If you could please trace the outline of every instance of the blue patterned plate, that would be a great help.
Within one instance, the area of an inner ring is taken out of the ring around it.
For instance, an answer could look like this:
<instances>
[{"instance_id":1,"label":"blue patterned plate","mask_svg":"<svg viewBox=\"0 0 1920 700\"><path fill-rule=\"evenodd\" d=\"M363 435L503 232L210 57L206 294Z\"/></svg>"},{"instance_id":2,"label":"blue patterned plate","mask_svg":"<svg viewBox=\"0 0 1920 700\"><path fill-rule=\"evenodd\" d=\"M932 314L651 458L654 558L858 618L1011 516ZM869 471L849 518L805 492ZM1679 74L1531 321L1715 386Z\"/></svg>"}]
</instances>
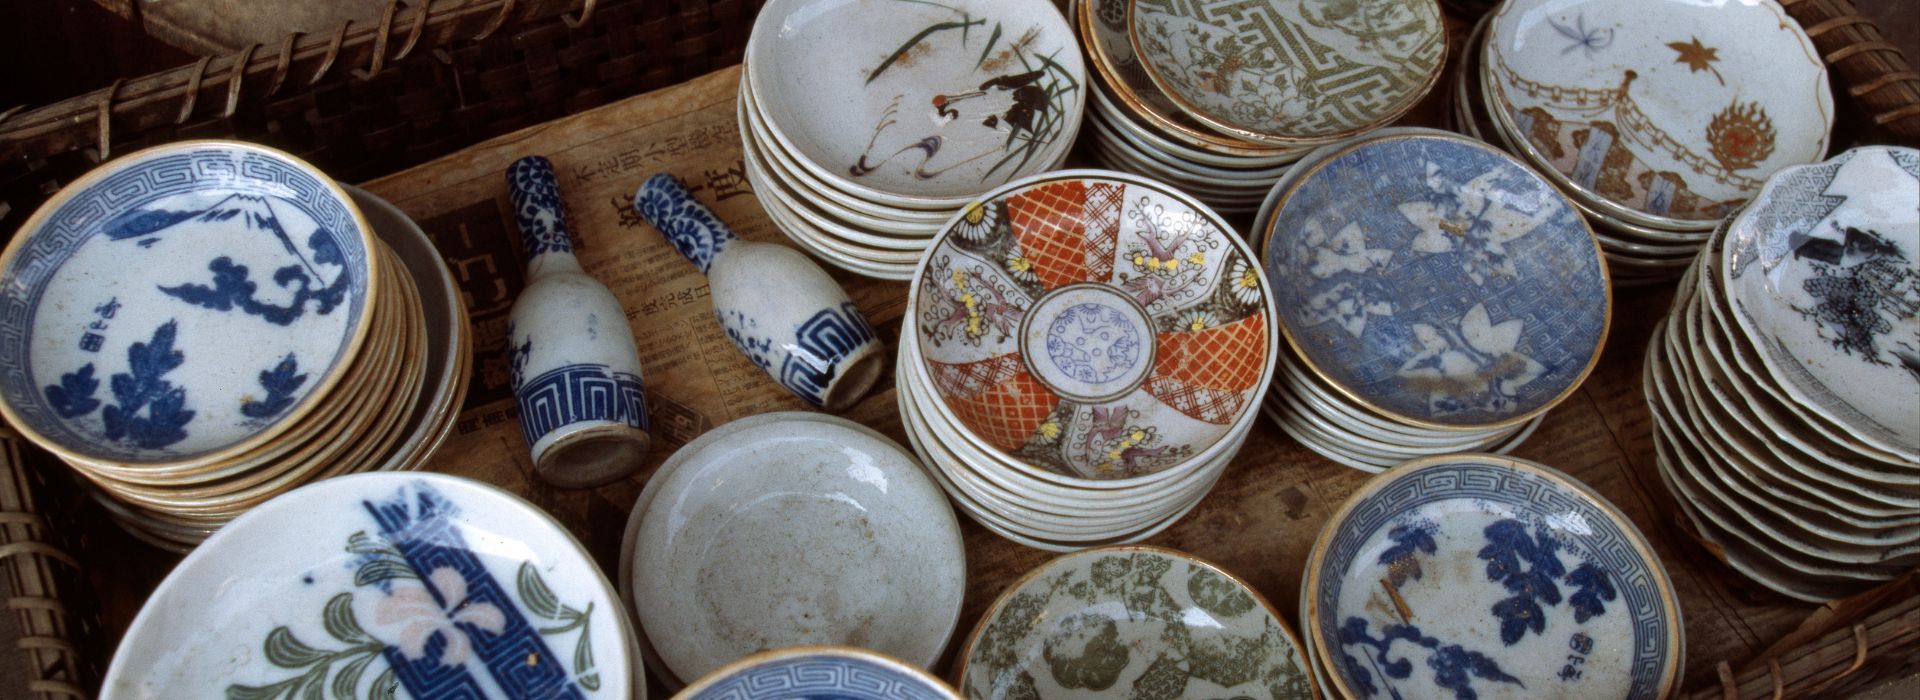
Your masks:
<instances>
[{"instance_id":1,"label":"blue patterned plate","mask_svg":"<svg viewBox=\"0 0 1920 700\"><path fill-rule=\"evenodd\" d=\"M1607 336L1612 298L1605 263L1590 229L1568 201L1546 181L1514 159L1480 143L1435 131L1362 140L1314 163L1284 191L1266 233L1263 253L1284 333L1309 368L1353 401L1400 421L1429 428L1484 429L1518 424L1542 413L1572 393L1592 369Z\"/></svg>"},{"instance_id":2,"label":"blue patterned plate","mask_svg":"<svg viewBox=\"0 0 1920 700\"><path fill-rule=\"evenodd\" d=\"M632 634L611 585L573 537L540 509L496 487L445 474L379 473L340 477L297 489L260 506L221 529L184 560L153 593L129 629L107 672L101 698L215 698L262 700L292 697L508 698L645 699L645 683L634 674Z\"/></svg>"},{"instance_id":3,"label":"blue patterned plate","mask_svg":"<svg viewBox=\"0 0 1920 700\"><path fill-rule=\"evenodd\" d=\"M1609 502L1569 476L1537 464L1489 455L1461 454L1411 461L1373 478L1343 504L1322 530L1307 565L1302 607L1314 655L1342 696L1353 698L1402 697L1601 697L1647 699L1664 697L1678 683L1683 627L1670 579L1638 530Z\"/></svg>"},{"instance_id":4,"label":"blue patterned plate","mask_svg":"<svg viewBox=\"0 0 1920 700\"><path fill-rule=\"evenodd\" d=\"M841 700L960 700L948 685L923 671L886 656L854 648L813 646L788 648L756 654L716 670L675 697L685 700L791 700L797 698Z\"/></svg>"},{"instance_id":5,"label":"blue patterned plate","mask_svg":"<svg viewBox=\"0 0 1920 700\"><path fill-rule=\"evenodd\" d=\"M42 446L72 460L121 464L207 463L248 450L297 423L339 380L368 333L370 302L378 294L371 228L333 180L291 155L245 143L201 141L155 147L111 162L66 187L32 216L0 258L0 367L0 407L6 419Z\"/></svg>"}]
</instances>

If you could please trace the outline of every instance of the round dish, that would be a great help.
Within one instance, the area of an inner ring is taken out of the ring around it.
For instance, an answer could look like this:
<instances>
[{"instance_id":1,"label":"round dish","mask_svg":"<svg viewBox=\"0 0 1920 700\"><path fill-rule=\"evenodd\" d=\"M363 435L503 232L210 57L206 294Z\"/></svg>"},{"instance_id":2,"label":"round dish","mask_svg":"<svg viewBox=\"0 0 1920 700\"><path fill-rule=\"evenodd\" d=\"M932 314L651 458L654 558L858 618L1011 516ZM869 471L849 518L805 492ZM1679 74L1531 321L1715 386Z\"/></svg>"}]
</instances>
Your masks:
<instances>
[{"instance_id":1,"label":"round dish","mask_svg":"<svg viewBox=\"0 0 1920 700\"><path fill-rule=\"evenodd\" d=\"M396 683L409 697L426 697L455 688L475 697L569 696L595 698L644 698L644 681L629 672L632 638L610 585L577 541L540 509L500 489L463 478L433 474L380 473L344 477L300 488L251 511L213 534L163 581L136 617L107 671L102 698L267 696L273 688L332 687L351 697Z\"/></svg>"},{"instance_id":2,"label":"round dish","mask_svg":"<svg viewBox=\"0 0 1920 700\"><path fill-rule=\"evenodd\" d=\"M1612 298L1605 262L1590 230L1561 193L1519 162L1479 142L1432 131L1364 139L1318 161L1290 182L1266 228L1264 253L1285 336L1307 367L1355 403L1412 425L1441 429L1483 430L1521 423L1549 409L1574 391L1596 363L1609 327Z\"/></svg>"},{"instance_id":3,"label":"round dish","mask_svg":"<svg viewBox=\"0 0 1920 700\"><path fill-rule=\"evenodd\" d=\"M1271 605L1244 581L1206 561L1171 549L1133 545L1087 550L1055 558L1008 587L981 618L960 657L956 674L964 695L972 700L1013 697L1063 698L1130 688L1136 697L1205 697L1318 698L1297 637Z\"/></svg>"},{"instance_id":4,"label":"round dish","mask_svg":"<svg viewBox=\"0 0 1920 700\"><path fill-rule=\"evenodd\" d=\"M1205 206L1161 183L1112 171L1062 171L1005 185L964 209L936 239L916 271L908 302L921 372L937 400L929 402L940 418L1007 457L1073 479L1114 481L1114 488L1217 455L1235 425L1254 418L1256 401L1271 380L1275 338L1272 299L1244 240Z\"/></svg>"},{"instance_id":5,"label":"round dish","mask_svg":"<svg viewBox=\"0 0 1920 700\"><path fill-rule=\"evenodd\" d=\"M867 200L913 208L946 208L1004 182L1043 170L1069 148L1085 107L1085 69L1071 29L1056 7L1046 0L921 2L916 0L774 0L759 12L746 52L749 87L775 140L814 174Z\"/></svg>"},{"instance_id":6,"label":"round dish","mask_svg":"<svg viewBox=\"0 0 1920 700\"><path fill-rule=\"evenodd\" d=\"M717 427L676 453L640 524L632 564L636 609L646 633L675 677L695 678L761 649L822 642L867 647L929 665L936 661L957 620L964 585L964 554L958 525L944 496L912 457L891 441L841 418L776 412L752 417Z\"/></svg>"},{"instance_id":7,"label":"round dish","mask_svg":"<svg viewBox=\"0 0 1920 700\"><path fill-rule=\"evenodd\" d=\"M1127 10L1130 42L1148 76L1179 108L1208 127L1240 139L1277 146L1296 146L1335 141L1392 122L1412 108L1435 84L1445 63L1446 35L1436 0L1379 0L1362 4L1272 0L1255 4L1239 0L1131 0Z\"/></svg>"},{"instance_id":8,"label":"round dish","mask_svg":"<svg viewBox=\"0 0 1920 700\"><path fill-rule=\"evenodd\" d=\"M1913 400L1920 387L1920 160L1920 150L1893 147L1869 147L1850 150L1823 163L1786 169L1774 176L1728 229L1720 278L1739 328L1754 342L1773 381L1804 406L1840 424L1861 441L1920 463L1920 401Z\"/></svg>"},{"instance_id":9,"label":"round dish","mask_svg":"<svg viewBox=\"0 0 1920 700\"><path fill-rule=\"evenodd\" d=\"M1505 4L1492 16L1483 69L1496 97L1486 105L1512 123L1523 153L1564 185L1575 187L1606 213L1656 229L1706 229L1758 191L1767 176L1784 167L1815 162L1826 152L1834 113L1824 61L1797 22L1774 1L1708 3L1677 0L1625 4L1603 0L1520 0Z\"/></svg>"},{"instance_id":10,"label":"round dish","mask_svg":"<svg viewBox=\"0 0 1920 700\"><path fill-rule=\"evenodd\" d=\"M685 700L789 700L793 698L829 698L851 700L960 700L945 683L923 671L886 656L855 648L841 647L805 646L763 652L732 663L702 679L675 697Z\"/></svg>"},{"instance_id":11,"label":"round dish","mask_svg":"<svg viewBox=\"0 0 1920 700\"><path fill-rule=\"evenodd\" d=\"M341 379L366 340L385 262L375 255L371 229L339 186L304 161L272 149L239 142L191 141L150 148L109 162L62 189L28 220L0 258L0 307L13 322L0 329L0 364L17 369L0 379L0 414L35 443L69 459L125 465L211 464L252 450L300 422Z\"/></svg>"},{"instance_id":12,"label":"round dish","mask_svg":"<svg viewBox=\"0 0 1920 700\"><path fill-rule=\"evenodd\" d=\"M1429 458L1397 466L1364 484L1330 517L1309 558L1301 596L1314 652L1333 685L1346 697L1366 697L1383 689L1410 698L1474 692L1485 698L1531 697L1542 693L1586 697L1660 698L1671 692L1678 681L1683 627L1671 582L1643 536L1616 508L1572 478L1534 463L1485 455L1463 454Z\"/></svg>"}]
</instances>

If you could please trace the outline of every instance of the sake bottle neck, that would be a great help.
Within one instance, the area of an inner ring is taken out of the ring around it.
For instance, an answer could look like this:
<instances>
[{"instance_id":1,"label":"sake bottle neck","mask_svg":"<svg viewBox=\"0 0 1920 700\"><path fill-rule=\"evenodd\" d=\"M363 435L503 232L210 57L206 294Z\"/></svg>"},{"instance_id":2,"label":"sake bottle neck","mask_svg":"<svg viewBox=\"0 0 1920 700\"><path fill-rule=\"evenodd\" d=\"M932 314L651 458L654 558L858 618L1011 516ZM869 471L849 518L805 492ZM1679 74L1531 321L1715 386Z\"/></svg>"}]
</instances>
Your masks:
<instances>
[{"instance_id":1,"label":"sake bottle neck","mask_svg":"<svg viewBox=\"0 0 1920 700\"><path fill-rule=\"evenodd\" d=\"M507 186L516 222L521 232L528 282L549 274L582 273L582 269L574 253L574 244L557 181L550 160L540 156L528 156L515 162L507 171Z\"/></svg>"},{"instance_id":2,"label":"sake bottle neck","mask_svg":"<svg viewBox=\"0 0 1920 700\"><path fill-rule=\"evenodd\" d=\"M648 179L635 194L635 207L639 214L655 228L685 257L705 274L723 254L741 244L739 236L694 196L677 178L667 173L659 173Z\"/></svg>"}]
</instances>

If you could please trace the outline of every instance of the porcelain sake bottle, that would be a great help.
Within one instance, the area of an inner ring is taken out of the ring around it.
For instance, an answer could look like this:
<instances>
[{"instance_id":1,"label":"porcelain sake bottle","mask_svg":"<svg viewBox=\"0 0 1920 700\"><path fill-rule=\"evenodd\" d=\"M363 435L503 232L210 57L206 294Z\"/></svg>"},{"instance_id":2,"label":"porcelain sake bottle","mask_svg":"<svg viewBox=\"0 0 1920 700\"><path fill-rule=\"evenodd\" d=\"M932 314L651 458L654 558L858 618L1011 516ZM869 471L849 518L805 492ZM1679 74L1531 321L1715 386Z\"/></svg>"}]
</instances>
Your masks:
<instances>
[{"instance_id":1,"label":"porcelain sake bottle","mask_svg":"<svg viewBox=\"0 0 1920 700\"><path fill-rule=\"evenodd\" d=\"M638 352L623 309L610 290L586 274L575 257L564 208L551 164L545 157L531 156L515 162L507 171L507 185L525 250L527 284L511 310L508 333L511 386L518 405L520 422L538 474L547 482L566 488L586 488L622 478L642 466L650 444L649 422Z\"/></svg>"},{"instance_id":2,"label":"porcelain sake bottle","mask_svg":"<svg viewBox=\"0 0 1920 700\"><path fill-rule=\"evenodd\" d=\"M692 196L675 177L662 172L647 180L635 195L638 213L663 234L671 244L707 276L715 314L727 336L753 362L791 392L814 405L833 412L844 410L864 395L885 368L880 347L868 322L840 286L812 260L786 246L743 240Z\"/></svg>"}]
</instances>

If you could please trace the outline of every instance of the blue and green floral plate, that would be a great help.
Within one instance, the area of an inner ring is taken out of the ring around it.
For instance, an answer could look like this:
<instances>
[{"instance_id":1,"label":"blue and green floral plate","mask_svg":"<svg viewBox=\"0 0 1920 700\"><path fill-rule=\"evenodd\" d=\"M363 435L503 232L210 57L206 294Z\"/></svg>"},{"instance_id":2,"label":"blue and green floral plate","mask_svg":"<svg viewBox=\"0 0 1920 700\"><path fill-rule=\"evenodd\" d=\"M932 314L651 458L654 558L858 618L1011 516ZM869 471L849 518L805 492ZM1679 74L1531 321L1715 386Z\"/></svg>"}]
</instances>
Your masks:
<instances>
[{"instance_id":1,"label":"blue and green floral plate","mask_svg":"<svg viewBox=\"0 0 1920 700\"><path fill-rule=\"evenodd\" d=\"M128 630L107 672L101 698L220 697L237 700L286 698L545 698L645 700L645 682L636 672L634 639L612 587L576 540L540 509L496 487L454 476L416 473L376 473L341 477L303 487L269 501L223 527L183 561L156 589Z\"/></svg>"},{"instance_id":2,"label":"blue and green floral plate","mask_svg":"<svg viewBox=\"0 0 1920 700\"><path fill-rule=\"evenodd\" d=\"M1675 689L1681 664L1683 627L1671 581L1639 531L1607 500L1569 476L1535 463L1489 455L1459 454L1409 461L1370 480L1333 514L1314 545L1301 594L1309 645L1328 682L1347 698L1460 698L1591 697L1648 699L1664 697Z\"/></svg>"},{"instance_id":3,"label":"blue and green floral plate","mask_svg":"<svg viewBox=\"0 0 1920 700\"><path fill-rule=\"evenodd\" d=\"M107 163L66 187L29 219L0 258L0 318L0 413L34 442L72 461L126 465L209 464L256 448L300 421L341 381L368 336L383 263L368 223L335 181L289 154L240 142L192 141L151 148Z\"/></svg>"}]
</instances>

